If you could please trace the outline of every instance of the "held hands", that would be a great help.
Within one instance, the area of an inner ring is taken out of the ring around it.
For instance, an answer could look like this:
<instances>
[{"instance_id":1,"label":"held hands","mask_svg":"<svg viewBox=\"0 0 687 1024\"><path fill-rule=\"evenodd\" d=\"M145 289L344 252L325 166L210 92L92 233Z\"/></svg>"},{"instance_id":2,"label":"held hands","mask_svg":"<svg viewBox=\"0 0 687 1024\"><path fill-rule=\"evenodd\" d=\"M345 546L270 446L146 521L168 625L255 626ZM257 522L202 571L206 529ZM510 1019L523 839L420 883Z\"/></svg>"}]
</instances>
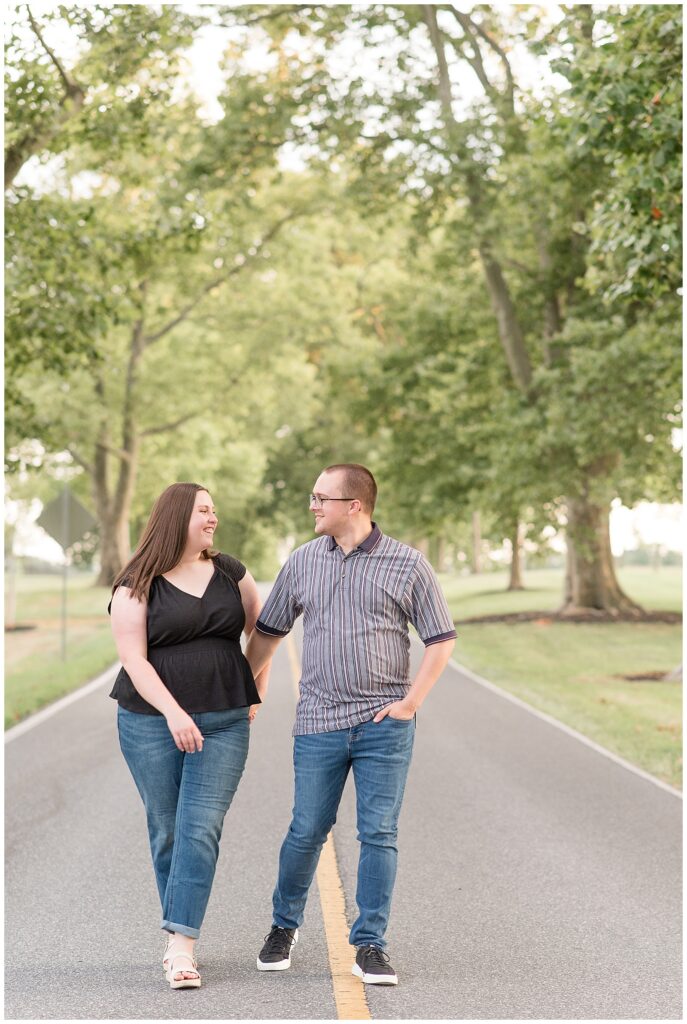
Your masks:
<instances>
[{"instance_id":1,"label":"held hands","mask_svg":"<svg viewBox=\"0 0 687 1024\"><path fill-rule=\"evenodd\" d=\"M375 716L373 722L381 722L387 715L394 719L403 720L409 720L413 718L417 709L405 701L401 700L393 703L380 710Z\"/></svg>"},{"instance_id":2,"label":"held hands","mask_svg":"<svg viewBox=\"0 0 687 1024\"><path fill-rule=\"evenodd\" d=\"M166 721L178 749L183 752L190 753L203 751L203 738L198 728L191 717L178 706L166 716Z\"/></svg>"}]
</instances>

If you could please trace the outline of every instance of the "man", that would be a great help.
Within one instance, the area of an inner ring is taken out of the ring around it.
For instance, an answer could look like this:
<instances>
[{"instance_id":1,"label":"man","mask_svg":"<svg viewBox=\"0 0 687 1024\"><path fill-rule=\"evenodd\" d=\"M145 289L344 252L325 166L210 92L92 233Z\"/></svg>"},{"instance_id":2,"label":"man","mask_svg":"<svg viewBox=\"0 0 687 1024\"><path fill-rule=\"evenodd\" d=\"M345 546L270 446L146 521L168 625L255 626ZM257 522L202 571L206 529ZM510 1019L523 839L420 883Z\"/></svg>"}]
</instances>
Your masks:
<instances>
[{"instance_id":1,"label":"man","mask_svg":"<svg viewBox=\"0 0 687 1024\"><path fill-rule=\"evenodd\" d=\"M257 959L259 971L288 969L322 846L334 822L348 772L352 770L355 784L360 851L356 897L359 913L348 939L357 949L353 973L369 984L398 984L384 947L397 862L397 825L413 745L416 712L448 662L456 638L450 613L431 567L420 552L383 534L372 518L377 490L373 475L357 463L328 466L318 477L310 501L317 538L294 551L281 570L247 646L246 655L256 678L299 615L303 615L302 675L294 729L295 800L292 822L281 848L278 879L273 896L273 926ZM426 646L423 659L412 683L409 676L409 620Z\"/></svg>"}]
</instances>

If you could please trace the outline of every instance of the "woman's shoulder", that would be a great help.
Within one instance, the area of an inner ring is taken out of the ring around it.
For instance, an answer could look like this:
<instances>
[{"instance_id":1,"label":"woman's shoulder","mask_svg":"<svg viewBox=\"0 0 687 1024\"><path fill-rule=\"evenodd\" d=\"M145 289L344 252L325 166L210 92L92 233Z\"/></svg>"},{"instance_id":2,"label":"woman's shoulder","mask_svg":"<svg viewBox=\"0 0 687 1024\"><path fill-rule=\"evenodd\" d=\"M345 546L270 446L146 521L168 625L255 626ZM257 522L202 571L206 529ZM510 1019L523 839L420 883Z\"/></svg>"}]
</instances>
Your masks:
<instances>
[{"instance_id":1,"label":"woman's shoulder","mask_svg":"<svg viewBox=\"0 0 687 1024\"><path fill-rule=\"evenodd\" d=\"M107 607L108 614L112 615L114 611L120 619L123 615L127 618L138 618L141 614L145 614L146 606L149 602L145 597L135 596L132 589L131 581L127 579L121 582L117 587L111 597Z\"/></svg>"},{"instance_id":2,"label":"woman's shoulder","mask_svg":"<svg viewBox=\"0 0 687 1024\"><path fill-rule=\"evenodd\" d=\"M233 556L222 552L218 552L211 557L218 569L235 582L237 583L245 576L247 569L245 565Z\"/></svg>"}]
</instances>

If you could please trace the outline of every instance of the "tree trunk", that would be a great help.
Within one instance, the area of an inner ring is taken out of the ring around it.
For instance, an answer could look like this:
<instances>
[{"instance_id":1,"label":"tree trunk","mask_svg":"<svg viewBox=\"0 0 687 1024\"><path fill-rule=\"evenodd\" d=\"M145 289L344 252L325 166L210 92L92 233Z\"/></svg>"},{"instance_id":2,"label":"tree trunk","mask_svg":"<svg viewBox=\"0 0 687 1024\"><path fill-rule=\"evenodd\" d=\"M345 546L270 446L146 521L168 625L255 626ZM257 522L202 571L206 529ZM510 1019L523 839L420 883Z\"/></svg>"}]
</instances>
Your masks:
<instances>
[{"instance_id":1,"label":"tree trunk","mask_svg":"<svg viewBox=\"0 0 687 1024\"><path fill-rule=\"evenodd\" d=\"M472 574L481 574L481 550L482 546L481 529L481 521L479 511L474 511L472 515L472 533L471 556L471 564L470 569Z\"/></svg>"},{"instance_id":2,"label":"tree trunk","mask_svg":"<svg viewBox=\"0 0 687 1024\"><path fill-rule=\"evenodd\" d=\"M437 538L436 561L436 571L441 573L447 571L446 560L446 542L444 536L440 536Z\"/></svg>"},{"instance_id":3,"label":"tree trunk","mask_svg":"<svg viewBox=\"0 0 687 1024\"><path fill-rule=\"evenodd\" d=\"M610 542L609 521L609 505L592 502L586 495L569 498L567 502L567 566L563 606L559 610L559 615L566 616L602 612L615 616L627 616L639 618L644 614L643 609L629 598L621 588L616 576Z\"/></svg>"},{"instance_id":4,"label":"tree trunk","mask_svg":"<svg viewBox=\"0 0 687 1024\"><path fill-rule=\"evenodd\" d=\"M429 560L436 572L442 572L446 571L446 544L444 536L435 536L429 539Z\"/></svg>"},{"instance_id":5,"label":"tree trunk","mask_svg":"<svg viewBox=\"0 0 687 1024\"><path fill-rule=\"evenodd\" d=\"M509 584L507 590L510 591L519 591L525 589L522 578L521 554L522 550L521 533L521 524L516 520L510 540L512 549Z\"/></svg>"},{"instance_id":6,"label":"tree trunk","mask_svg":"<svg viewBox=\"0 0 687 1024\"><path fill-rule=\"evenodd\" d=\"M119 522L111 515L101 520L100 553L101 568L95 586L111 586L117 574L130 558L130 550L128 542L123 539L128 536L128 518L120 517Z\"/></svg>"},{"instance_id":7,"label":"tree trunk","mask_svg":"<svg viewBox=\"0 0 687 1024\"><path fill-rule=\"evenodd\" d=\"M93 477L95 502L101 527L101 569L96 585L109 586L130 557L129 520L135 484L140 448L140 436L136 425L135 391L138 367L145 345L143 333L143 317L133 325L122 413L122 446L113 452L119 461L116 484L112 494L108 474L108 458L113 449L110 443L108 418L104 419L96 446ZM95 384L97 396L104 405L104 382L99 378ZM141 293L145 296L145 285Z\"/></svg>"},{"instance_id":8,"label":"tree trunk","mask_svg":"<svg viewBox=\"0 0 687 1024\"><path fill-rule=\"evenodd\" d=\"M107 494L100 494L97 500L99 509L104 506L107 510L100 518L101 529L100 542L101 567L96 586L111 586L116 576L130 558L131 552L129 519L138 458L138 451L131 452L131 460L121 464L119 472L120 481L124 477L123 497L118 500L108 499Z\"/></svg>"},{"instance_id":9,"label":"tree trunk","mask_svg":"<svg viewBox=\"0 0 687 1024\"><path fill-rule=\"evenodd\" d=\"M101 568L96 586L110 586L117 574L130 558L131 552L129 523L140 449L140 441L133 429L133 416L129 412L125 434L125 448L118 454L120 459L114 496L109 493L105 472L95 474L94 490L101 528L100 548L101 556ZM102 464L106 467L107 451L100 444Z\"/></svg>"},{"instance_id":10,"label":"tree trunk","mask_svg":"<svg viewBox=\"0 0 687 1024\"><path fill-rule=\"evenodd\" d=\"M513 380L522 394L527 395L530 391L532 380L532 368L516 310L500 264L494 255L491 244L485 240L478 247L502 346Z\"/></svg>"}]
</instances>

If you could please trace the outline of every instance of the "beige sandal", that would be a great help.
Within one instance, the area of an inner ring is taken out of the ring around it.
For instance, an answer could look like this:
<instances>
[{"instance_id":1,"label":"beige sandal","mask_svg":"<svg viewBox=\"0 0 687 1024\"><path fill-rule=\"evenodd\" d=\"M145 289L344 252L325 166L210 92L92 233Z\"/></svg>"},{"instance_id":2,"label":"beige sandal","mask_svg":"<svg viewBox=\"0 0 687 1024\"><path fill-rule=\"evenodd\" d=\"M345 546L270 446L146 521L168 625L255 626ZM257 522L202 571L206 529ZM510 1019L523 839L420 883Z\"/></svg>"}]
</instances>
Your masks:
<instances>
[{"instance_id":1,"label":"beige sandal","mask_svg":"<svg viewBox=\"0 0 687 1024\"><path fill-rule=\"evenodd\" d=\"M195 958L192 954L183 952L171 954L169 961L169 965L167 969L166 976L172 989L191 988L199 988L201 985L201 978L197 968L198 966ZM189 967L180 967L176 966L178 960L184 960L192 965ZM197 976L190 978L183 977L183 973L192 973ZM182 974L181 978L175 978L175 974Z\"/></svg>"},{"instance_id":2,"label":"beige sandal","mask_svg":"<svg viewBox=\"0 0 687 1024\"><path fill-rule=\"evenodd\" d=\"M174 940L172 935L168 934L166 941L162 962L163 970L166 974L169 960L169 953L170 947Z\"/></svg>"}]
</instances>

